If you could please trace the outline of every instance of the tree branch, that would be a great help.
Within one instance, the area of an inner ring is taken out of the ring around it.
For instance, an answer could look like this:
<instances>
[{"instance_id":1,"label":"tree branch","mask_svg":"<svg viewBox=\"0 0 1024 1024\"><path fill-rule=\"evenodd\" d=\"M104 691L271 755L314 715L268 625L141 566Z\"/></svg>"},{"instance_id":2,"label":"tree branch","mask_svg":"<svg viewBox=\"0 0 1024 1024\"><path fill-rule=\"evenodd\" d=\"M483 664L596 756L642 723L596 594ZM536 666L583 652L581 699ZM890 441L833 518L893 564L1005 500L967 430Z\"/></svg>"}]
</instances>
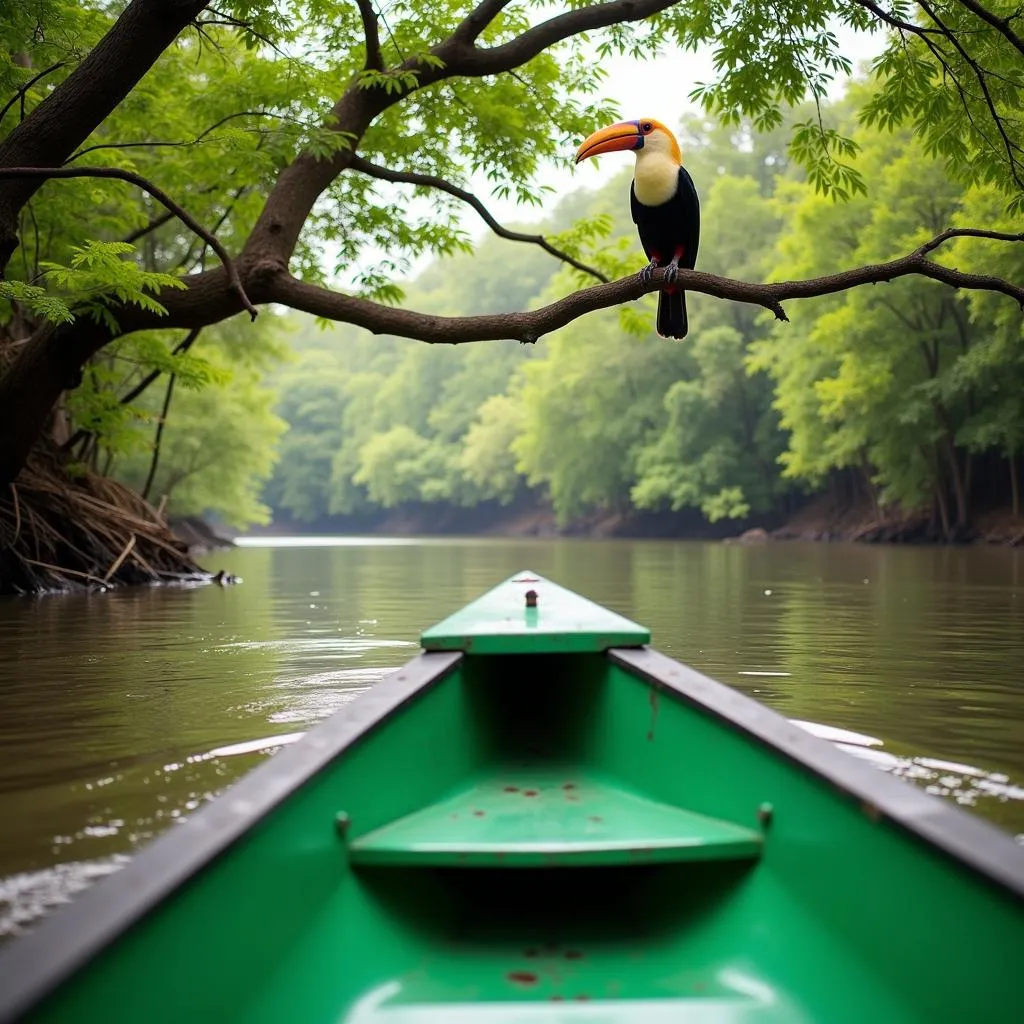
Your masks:
<instances>
[{"instance_id":1,"label":"tree branch","mask_svg":"<svg viewBox=\"0 0 1024 1024\"><path fill-rule=\"evenodd\" d=\"M29 89L40 80L57 70L66 65L66 61L60 61L41 71L34 76L18 89L11 98L0 111L0 120L1 122L13 105L21 98L25 97Z\"/></svg>"},{"instance_id":2,"label":"tree branch","mask_svg":"<svg viewBox=\"0 0 1024 1024\"><path fill-rule=\"evenodd\" d=\"M0 167L0 179L21 177L34 178L63 178L92 177L122 180L135 185L150 194L192 231L206 242L218 255L227 273L230 287L238 294L243 306L254 320L258 313L246 293L233 260L214 235L201 226L188 212L159 188L136 173L116 168L96 167L56 168L34 167Z\"/></svg>"},{"instance_id":3,"label":"tree branch","mask_svg":"<svg viewBox=\"0 0 1024 1024\"><path fill-rule=\"evenodd\" d=\"M207 0L133 0L79 65L0 143L0 167L26 166L51 167L60 165L120 104L178 35L206 5ZM5 267L17 244L17 214L42 183L25 177L0 188L0 273Z\"/></svg>"},{"instance_id":4,"label":"tree branch","mask_svg":"<svg viewBox=\"0 0 1024 1024\"><path fill-rule=\"evenodd\" d=\"M959 3L994 28L1016 48L1024 56L1024 40L1010 28L1009 24L1013 16L1001 18L975 0L958 0Z\"/></svg>"},{"instance_id":5,"label":"tree branch","mask_svg":"<svg viewBox=\"0 0 1024 1024\"><path fill-rule=\"evenodd\" d=\"M171 141L149 140L118 143L106 143L90 146L73 153L63 164L69 164L87 154L96 151L111 149L172 147L173 148L189 147L200 144L205 137L229 121L240 117L251 116L265 116L274 117L280 120L295 120L271 111L256 110L252 111L244 110L227 115L208 127L192 140Z\"/></svg>"},{"instance_id":6,"label":"tree branch","mask_svg":"<svg viewBox=\"0 0 1024 1024\"><path fill-rule=\"evenodd\" d=\"M373 0L357 0L365 38L365 57L364 68L367 70L384 71L384 66L377 23L377 15L373 5Z\"/></svg>"},{"instance_id":7,"label":"tree branch","mask_svg":"<svg viewBox=\"0 0 1024 1024\"><path fill-rule=\"evenodd\" d=\"M452 37L464 44L473 44L496 16L509 4L512 0L483 0L480 4L470 13L456 29Z\"/></svg>"},{"instance_id":8,"label":"tree branch","mask_svg":"<svg viewBox=\"0 0 1024 1024\"><path fill-rule=\"evenodd\" d=\"M378 165L358 156L353 156L349 164L350 168L372 177L396 183L403 183L432 188L445 192L472 206L495 234L508 240L535 244L565 263L604 282L608 282L608 277L594 268L579 261L570 255L550 244L543 235L517 232L506 228L497 221L477 196L437 176L407 171L397 171Z\"/></svg>"},{"instance_id":9,"label":"tree branch","mask_svg":"<svg viewBox=\"0 0 1024 1024\"><path fill-rule=\"evenodd\" d=\"M853 0L860 6L871 12L880 20L892 27L918 35L929 33L942 36L941 30L924 27L900 19L885 10L871 0Z\"/></svg>"},{"instance_id":10,"label":"tree branch","mask_svg":"<svg viewBox=\"0 0 1024 1024\"><path fill-rule=\"evenodd\" d=\"M1010 139L1002 118L998 112L986 80L986 72L967 51L957 36L943 21L926 0L916 0L917 4L937 26L974 73L982 92L985 103L1001 137L1007 156L1014 181L1023 190L1024 182L1018 169L1018 162L1014 151L1020 152L1020 148Z\"/></svg>"},{"instance_id":11,"label":"tree branch","mask_svg":"<svg viewBox=\"0 0 1024 1024\"><path fill-rule=\"evenodd\" d=\"M483 48L467 45L455 34L434 49L434 53L445 61L445 67L437 70L436 80L456 76L481 76L497 74L523 65L549 47L575 35L617 24L643 20L677 4L680 0L612 0L608 2L574 9L533 26L509 42L492 47ZM491 8L485 1L480 7Z\"/></svg>"},{"instance_id":12,"label":"tree branch","mask_svg":"<svg viewBox=\"0 0 1024 1024\"><path fill-rule=\"evenodd\" d=\"M302 282L288 274L281 274L268 284L269 299L321 317L348 322L377 334L390 334L433 343L459 344L468 342L508 339L530 344L585 314L636 299L660 288L666 273L659 269L647 285L636 275L581 290L538 309L526 312L464 317L443 317L388 307ZM950 237L965 236L1024 241L1024 236L970 229L949 229L904 257L807 280L760 284L738 281L699 271L680 269L675 283L685 291L710 295L723 299L762 306L783 321L789 320L782 306L783 301L824 296L868 284L879 284L914 275L932 279L952 287L993 291L1012 297L1024 311L1024 288L994 276L965 273L927 260L925 255Z\"/></svg>"},{"instance_id":13,"label":"tree branch","mask_svg":"<svg viewBox=\"0 0 1024 1024\"><path fill-rule=\"evenodd\" d=\"M1016 241L1024 242L1024 233L1010 233L985 229L965 228L951 228L945 230L914 251L923 256L932 251L949 239L957 237L969 237L1011 242Z\"/></svg>"}]
</instances>

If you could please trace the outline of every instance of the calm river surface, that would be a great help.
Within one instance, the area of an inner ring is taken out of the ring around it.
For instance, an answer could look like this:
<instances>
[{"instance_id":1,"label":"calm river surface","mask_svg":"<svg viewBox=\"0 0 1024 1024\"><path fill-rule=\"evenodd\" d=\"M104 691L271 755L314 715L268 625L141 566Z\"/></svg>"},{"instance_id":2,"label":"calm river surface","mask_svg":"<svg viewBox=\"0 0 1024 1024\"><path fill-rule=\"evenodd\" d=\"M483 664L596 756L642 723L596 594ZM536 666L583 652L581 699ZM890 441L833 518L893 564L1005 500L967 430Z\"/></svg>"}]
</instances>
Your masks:
<instances>
[{"instance_id":1,"label":"calm river surface","mask_svg":"<svg viewBox=\"0 0 1024 1024\"><path fill-rule=\"evenodd\" d=\"M245 578L238 587L206 586L39 599L0 599L0 936L9 934L104 873L295 735L334 711L414 654L421 630L520 569L529 568L651 627L656 647L843 742L852 753L959 803L1024 838L1024 551L781 544L751 547L689 542L486 539L411 541L307 538L256 542L204 560Z\"/></svg>"}]
</instances>

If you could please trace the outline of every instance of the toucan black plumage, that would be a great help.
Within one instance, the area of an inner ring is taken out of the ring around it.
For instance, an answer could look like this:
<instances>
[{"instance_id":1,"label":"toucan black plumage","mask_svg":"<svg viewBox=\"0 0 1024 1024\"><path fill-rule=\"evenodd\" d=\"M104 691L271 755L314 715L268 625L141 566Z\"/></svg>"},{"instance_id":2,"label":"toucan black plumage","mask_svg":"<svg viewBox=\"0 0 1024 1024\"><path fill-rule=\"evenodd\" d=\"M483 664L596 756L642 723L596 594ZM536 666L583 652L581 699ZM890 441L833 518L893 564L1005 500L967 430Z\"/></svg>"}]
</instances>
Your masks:
<instances>
[{"instance_id":1,"label":"toucan black plumage","mask_svg":"<svg viewBox=\"0 0 1024 1024\"><path fill-rule=\"evenodd\" d=\"M656 268L667 267L666 282L659 295L657 329L660 336L680 339L686 336L688 328L685 294L674 282L679 266L691 270L695 265L699 243L700 221L699 199L692 178L682 164L680 149L674 136L664 125L652 118L616 123L594 133L578 148L576 162L602 153L620 150L634 150L636 163L631 192L631 212L645 253L650 261L640 274L648 281Z\"/></svg>"}]
</instances>

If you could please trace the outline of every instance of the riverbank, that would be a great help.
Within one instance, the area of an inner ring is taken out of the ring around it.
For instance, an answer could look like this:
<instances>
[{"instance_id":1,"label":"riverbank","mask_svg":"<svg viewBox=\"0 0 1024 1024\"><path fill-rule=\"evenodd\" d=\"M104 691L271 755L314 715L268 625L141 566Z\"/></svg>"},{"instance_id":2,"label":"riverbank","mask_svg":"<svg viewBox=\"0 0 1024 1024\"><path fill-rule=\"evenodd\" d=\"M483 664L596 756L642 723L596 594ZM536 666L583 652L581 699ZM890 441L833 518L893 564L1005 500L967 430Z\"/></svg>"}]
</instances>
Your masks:
<instances>
[{"instance_id":1,"label":"riverbank","mask_svg":"<svg viewBox=\"0 0 1024 1024\"><path fill-rule=\"evenodd\" d=\"M1013 514L1009 508L998 508L979 513L968 526L948 537L932 517L923 512L903 513L886 512L867 505L850 508L838 508L826 499L819 499L809 503L782 526L772 531L769 537L776 540L831 541L894 544L987 544L1003 546L1024 546L1024 517Z\"/></svg>"},{"instance_id":2,"label":"riverbank","mask_svg":"<svg viewBox=\"0 0 1024 1024\"><path fill-rule=\"evenodd\" d=\"M975 543L1024 547L1024 517L1014 516L1009 509L996 509L979 514L969 527L948 540L925 513L885 514L872 507L837 508L825 498L813 499L787 517L782 514L755 516L743 521L727 520L711 523L694 510L653 512L635 510L595 513L560 527L551 508L525 503L513 507L481 506L474 508L407 507L370 516L332 518L312 524L277 521L271 526L253 531L254 535L336 534L405 537L428 536L473 536L537 538L573 537L639 539L677 539L764 542L790 540L901 544Z\"/></svg>"}]
</instances>

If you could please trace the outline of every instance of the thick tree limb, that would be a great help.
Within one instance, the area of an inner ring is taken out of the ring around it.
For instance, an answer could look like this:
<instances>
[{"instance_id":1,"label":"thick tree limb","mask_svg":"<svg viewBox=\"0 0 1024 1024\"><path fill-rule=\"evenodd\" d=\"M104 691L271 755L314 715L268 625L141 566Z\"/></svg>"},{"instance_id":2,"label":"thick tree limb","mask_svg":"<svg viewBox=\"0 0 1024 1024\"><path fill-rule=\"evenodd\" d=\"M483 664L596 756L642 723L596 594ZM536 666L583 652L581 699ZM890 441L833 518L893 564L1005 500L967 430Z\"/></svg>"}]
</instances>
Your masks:
<instances>
[{"instance_id":1,"label":"thick tree limb","mask_svg":"<svg viewBox=\"0 0 1024 1024\"><path fill-rule=\"evenodd\" d=\"M244 307L254 320L259 313L247 295L234 262L215 236L204 228L182 207L159 188L138 174L123 169L100 167L49 168L41 167L0 167L0 179L21 177L36 178L66 178L89 177L122 180L135 185L151 195L215 251L223 264L228 277L229 285L238 295Z\"/></svg>"},{"instance_id":2,"label":"thick tree limb","mask_svg":"<svg viewBox=\"0 0 1024 1024\"><path fill-rule=\"evenodd\" d=\"M0 143L0 167L29 166L46 167L59 166L102 123L138 83L185 26L206 6L207 0L132 0L108 31L73 72ZM17 215L42 182L23 177L6 183L0 190L0 274L17 245Z\"/></svg>"},{"instance_id":3,"label":"thick tree limb","mask_svg":"<svg viewBox=\"0 0 1024 1024\"><path fill-rule=\"evenodd\" d=\"M280 275L268 286L273 300L321 317L349 322L378 334L391 334L432 343L456 344L476 341L508 339L530 344L585 314L636 299L661 287L666 273L658 269L649 285L641 282L638 274L581 290L543 307L527 312L464 317L441 317L388 307L304 283L287 274ZM994 291L1012 297L1024 311L1024 288L994 276L966 273L934 263L925 255L950 238L964 236L1024 242L1024 236L973 229L949 229L904 257L807 280L759 284L738 281L695 270L680 270L676 282L683 290L765 307L781 321L789 321L781 303L791 299L819 297L868 284L880 284L908 276L923 276L956 288Z\"/></svg>"},{"instance_id":4,"label":"thick tree limb","mask_svg":"<svg viewBox=\"0 0 1024 1024\"><path fill-rule=\"evenodd\" d=\"M407 171L397 171L378 165L355 155L350 161L349 168L373 177L395 183L403 183L432 188L448 193L473 207L495 234L508 240L523 242L537 245L558 259L603 282L610 280L606 275L550 244L542 235L517 232L506 228L497 221L477 196L437 176Z\"/></svg>"},{"instance_id":5,"label":"thick tree limb","mask_svg":"<svg viewBox=\"0 0 1024 1024\"><path fill-rule=\"evenodd\" d=\"M357 0L363 28L365 41L365 55L364 68L367 70L384 71L384 66L377 23L377 15L373 5L373 0Z\"/></svg>"},{"instance_id":6,"label":"thick tree limb","mask_svg":"<svg viewBox=\"0 0 1024 1024\"><path fill-rule=\"evenodd\" d=\"M484 30L504 8L508 6L511 0L482 0L474 10L466 17L453 34L453 38L464 44L474 44Z\"/></svg>"}]
</instances>

